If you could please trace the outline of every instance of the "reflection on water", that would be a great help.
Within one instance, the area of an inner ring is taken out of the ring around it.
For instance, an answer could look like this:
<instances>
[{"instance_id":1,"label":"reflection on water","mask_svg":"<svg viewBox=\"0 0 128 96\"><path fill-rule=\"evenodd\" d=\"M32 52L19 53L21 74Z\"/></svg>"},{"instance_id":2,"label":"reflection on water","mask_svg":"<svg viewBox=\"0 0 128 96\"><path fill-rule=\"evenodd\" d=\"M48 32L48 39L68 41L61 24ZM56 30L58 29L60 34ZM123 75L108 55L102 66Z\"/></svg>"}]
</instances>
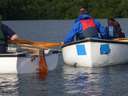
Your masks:
<instances>
[{"instance_id":1,"label":"reflection on water","mask_svg":"<svg viewBox=\"0 0 128 96\"><path fill-rule=\"evenodd\" d=\"M65 75L64 76L66 83L65 81L66 92L71 95L74 96L79 94L79 96L128 96L128 86L127 88L128 80L128 74L127 65L121 65L117 66L102 68L70 68L66 66L65 65L64 71Z\"/></svg>"},{"instance_id":2,"label":"reflection on water","mask_svg":"<svg viewBox=\"0 0 128 96\"><path fill-rule=\"evenodd\" d=\"M18 90L18 96L42 96L43 93L43 96L47 96L48 93L47 88L47 81L45 80L43 81L38 79L38 75L36 74L29 74L27 75L19 75L18 78L19 76L18 83L19 81L18 87L19 85Z\"/></svg>"},{"instance_id":3,"label":"reflection on water","mask_svg":"<svg viewBox=\"0 0 128 96\"><path fill-rule=\"evenodd\" d=\"M122 65L110 67L100 68L76 68L60 64L54 71L50 71L46 80L41 80L39 79L37 74L15 75L17 74L1 74L0 77L0 96L128 96L128 71L128 65Z\"/></svg>"},{"instance_id":4,"label":"reflection on water","mask_svg":"<svg viewBox=\"0 0 128 96\"><path fill-rule=\"evenodd\" d=\"M0 96L7 96L5 95L9 96L10 93L12 96L16 96L17 94L17 88L18 88L17 84L18 84L17 80L17 76L15 74L11 74L10 76L10 74L6 74L5 76L5 74L1 74L0 77Z\"/></svg>"}]
</instances>

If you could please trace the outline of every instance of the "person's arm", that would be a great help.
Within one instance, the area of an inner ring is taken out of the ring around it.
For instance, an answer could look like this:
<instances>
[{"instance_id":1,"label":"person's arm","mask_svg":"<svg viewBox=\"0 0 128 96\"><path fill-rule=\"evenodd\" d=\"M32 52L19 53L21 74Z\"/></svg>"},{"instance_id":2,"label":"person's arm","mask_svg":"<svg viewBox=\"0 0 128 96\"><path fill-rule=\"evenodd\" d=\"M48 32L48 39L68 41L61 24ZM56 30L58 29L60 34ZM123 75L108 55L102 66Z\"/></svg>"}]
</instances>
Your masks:
<instances>
[{"instance_id":1,"label":"person's arm","mask_svg":"<svg viewBox=\"0 0 128 96\"><path fill-rule=\"evenodd\" d=\"M6 25L4 23L3 25L2 23L1 28L4 33L6 37L7 38L11 40L14 40L18 38L17 34L10 28Z\"/></svg>"},{"instance_id":2,"label":"person's arm","mask_svg":"<svg viewBox=\"0 0 128 96\"><path fill-rule=\"evenodd\" d=\"M98 30L100 33L102 39L104 39L108 38L107 30L106 29L99 21L95 19L94 21Z\"/></svg>"},{"instance_id":3,"label":"person's arm","mask_svg":"<svg viewBox=\"0 0 128 96\"><path fill-rule=\"evenodd\" d=\"M74 24L72 29L66 36L64 40L64 44L69 43L73 41L75 36L76 36L76 34L82 30L82 24L81 26L80 22L78 22Z\"/></svg>"},{"instance_id":4,"label":"person's arm","mask_svg":"<svg viewBox=\"0 0 128 96\"><path fill-rule=\"evenodd\" d=\"M122 29L120 24L117 20L115 23L117 33L118 32L122 32Z\"/></svg>"}]
</instances>

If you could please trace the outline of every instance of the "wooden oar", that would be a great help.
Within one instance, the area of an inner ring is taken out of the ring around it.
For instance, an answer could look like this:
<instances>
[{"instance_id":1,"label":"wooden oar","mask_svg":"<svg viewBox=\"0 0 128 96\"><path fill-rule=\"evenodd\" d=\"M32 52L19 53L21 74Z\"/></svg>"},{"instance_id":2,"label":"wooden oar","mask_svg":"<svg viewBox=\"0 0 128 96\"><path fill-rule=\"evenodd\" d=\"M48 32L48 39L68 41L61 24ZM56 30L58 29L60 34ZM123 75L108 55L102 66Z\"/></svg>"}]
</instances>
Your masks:
<instances>
[{"instance_id":1,"label":"wooden oar","mask_svg":"<svg viewBox=\"0 0 128 96\"><path fill-rule=\"evenodd\" d=\"M32 45L32 47L40 49L39 60L39 78L41 79L45 79L48 73L48 67L46 63L45 57L44 50L42 51L41 49L49 48L53 47L62 46L63 44L64 43L52 42L42 42L32 41L21 39L17 39L15 40L9 40L8 43L10 43L19 45L23 46L22 45L31 47Z\"/></svg>"},{"instance_id":2,"label":"wooden oar","mask_svg":"<svg viewBox=\"0 0 128 96\"><path fill-rule=\"evenodd\" d=\"M39 61L39 78L43 80L47 77L48 73L48 66L47 66L45 57L44 50L40 50Z\"/></svg>"},{"instance_id":3,"label":"wooden oar","mask_svg":"<svg viewBox=\"0 0 128 96\"><path fill-rule=\"evenodd\" d=\"M32 46L36 46L40 47L49 48L53 47L62 46L64 44L62 43L58 42L60 43L56 42L33 42Z\"/></svg>"},{"instance_id":4,"label":"wooden oar","mask_svg":"<svg viewBox=\"0 0 128 96\"><path fill-rule=\"evenodd\" d=\"M113 41L124 42L128 42L128 38L117 38L113 39Z\"/></svg>"},{"instance_id":5,"label":"wooden oar","mask_svg":"<svg viewBox=\"0 0 128 96\"><path fill-rule=\"evenodd\" d=\"M43 48L49 48L53 47L62 46L64 44L60 42L42 42L38 41L40 42L36 41L32 41L21 39L17 39L15 40L9 40L8 43L19 44L28 44L29 45L38 47Z\"/></svg>"},{"instance_id":6,"label":"wooden oar","mask_svg":"<svg viewBox=\"0 0 128 96\"><path fill-rule=\"evenodd\" d=\"M34 47L24 45L22 46L21 44L21 47L29 52L34 55L38 55L39 57L39 63L38 61L39 65L39 67L38 74L39 72L38 76L39 74L39 79L43 80L47 77L48 73L48 68L45 57L44 50L45 49L41 49Z\"/></svg>"},{"instance_id":7,"label":"wooden oar","mask_svg":"<svg viewBox=\"0 0 128 96\"><path fill-rule=\"evenodd\" d=\"M33 42L31 41L26 40L22 39L17 39L15 40L8 40L8 43L19 44L33 44Z\"/></svg>"}]
</instances>

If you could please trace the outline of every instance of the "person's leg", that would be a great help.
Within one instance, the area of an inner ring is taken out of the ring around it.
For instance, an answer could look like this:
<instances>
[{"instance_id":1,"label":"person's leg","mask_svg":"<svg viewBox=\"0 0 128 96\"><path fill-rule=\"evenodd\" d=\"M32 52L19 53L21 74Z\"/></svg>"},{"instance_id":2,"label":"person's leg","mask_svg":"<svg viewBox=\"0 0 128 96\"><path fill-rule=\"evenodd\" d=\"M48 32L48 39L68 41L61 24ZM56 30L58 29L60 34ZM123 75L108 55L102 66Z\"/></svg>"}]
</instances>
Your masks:
<instances>
[{"instance_id":1,"label":"person's leg","mask_svg":"<svg viewBox=\"0 0 128 96\"><path fill-rule=\"evenodd\" d=\"M6 45L4 44L0 44L0 53L6 53Z\"/></svg>"}]
</instances>

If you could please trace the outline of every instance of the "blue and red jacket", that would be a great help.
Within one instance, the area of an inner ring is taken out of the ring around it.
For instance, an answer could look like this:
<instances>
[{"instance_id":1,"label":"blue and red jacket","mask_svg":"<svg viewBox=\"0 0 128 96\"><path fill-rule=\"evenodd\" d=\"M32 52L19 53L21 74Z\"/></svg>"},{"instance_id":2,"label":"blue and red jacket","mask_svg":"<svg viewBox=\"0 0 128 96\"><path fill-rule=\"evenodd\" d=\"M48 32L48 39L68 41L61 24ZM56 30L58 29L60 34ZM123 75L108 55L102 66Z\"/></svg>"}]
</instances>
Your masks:
<instances>
[{"instance_id":1,"label":"blue and red jacket","mask_svg":"<svg viewBox=\"0 0 128 96\"><path fill-rule=\"evenodd\" d=\"M96 25L93 19L94 18L90 18L86 20L80 20L81 25L82 23L83 30L86 30L90 27L96 27Z\"/></svg>"},{"instance_id":2,"label":"blue and red jacket","mask_svg":"<svg viewBox=\"0 0 128 96\"><path fill-rule=\"evenodd\" d=\"M100 33L100 37L98 35L97 38L106 38L107 38L107 34L106 29L103 25L102 27L101 23L97 20L95 19L91 19L93 18L88 14L83 14L81 15L76 19L72 29L71 30L67 35L64 40L65 45L67 43L69 43L73 41L75 36L78 34L79 34L84 30L88 29L90 27L96 27L97 31ZM85 23L88 22L90 23Z\"/></svg>"}]
</instances>

